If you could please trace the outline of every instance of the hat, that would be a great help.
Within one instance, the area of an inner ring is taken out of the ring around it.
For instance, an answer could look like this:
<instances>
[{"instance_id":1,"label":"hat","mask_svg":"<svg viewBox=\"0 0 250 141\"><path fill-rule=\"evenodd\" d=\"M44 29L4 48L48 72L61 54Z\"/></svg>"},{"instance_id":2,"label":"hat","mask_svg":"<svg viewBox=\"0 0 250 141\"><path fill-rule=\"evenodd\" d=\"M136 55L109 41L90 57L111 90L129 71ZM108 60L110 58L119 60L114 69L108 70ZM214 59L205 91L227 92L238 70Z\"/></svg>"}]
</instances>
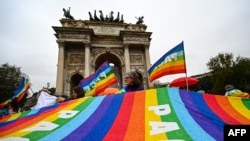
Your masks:
<instances>
[{"instance_id":1,"label":"hat","mask_svg":"<svg viewBox=\"0 0 250 141\"><path fill-rule=\"evenodd\" d=\"M226 91L229 91L235 88L234 87L233 85L226 85L225 88Z\"/></svg>"}]
</instances>

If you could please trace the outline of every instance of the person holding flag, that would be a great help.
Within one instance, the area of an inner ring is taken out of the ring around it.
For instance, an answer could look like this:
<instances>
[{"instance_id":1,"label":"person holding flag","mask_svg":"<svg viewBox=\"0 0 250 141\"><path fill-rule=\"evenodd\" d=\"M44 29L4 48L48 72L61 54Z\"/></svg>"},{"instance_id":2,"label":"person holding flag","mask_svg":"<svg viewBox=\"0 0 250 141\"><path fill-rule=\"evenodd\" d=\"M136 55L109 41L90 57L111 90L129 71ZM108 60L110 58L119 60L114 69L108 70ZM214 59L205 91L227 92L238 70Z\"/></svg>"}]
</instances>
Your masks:
<instances>
[{"instance_id":1,"label":"person holding flag","mask_svg":"<svg viewBox=\"0 0 250 141\"><path fill-rule=\"evenodd\" d=\"M59 96L61 97L57 97L57 102L63 102L75 99L84 97L85 95L85 94L82 88L78 86L77 86L73 88L72 93L70 98L63 97Z\"/></svg>"}]
</instances>

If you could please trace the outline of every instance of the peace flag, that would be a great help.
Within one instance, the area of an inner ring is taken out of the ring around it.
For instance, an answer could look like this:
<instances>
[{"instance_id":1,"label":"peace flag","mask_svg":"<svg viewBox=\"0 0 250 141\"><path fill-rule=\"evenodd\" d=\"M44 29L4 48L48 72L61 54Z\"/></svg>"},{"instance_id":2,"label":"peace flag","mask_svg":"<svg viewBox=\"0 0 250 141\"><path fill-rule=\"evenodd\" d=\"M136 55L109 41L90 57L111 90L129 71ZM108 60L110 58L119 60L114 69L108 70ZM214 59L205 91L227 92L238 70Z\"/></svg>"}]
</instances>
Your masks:
<instances>
[{"instance_id":1,"label":"peace flag","mask_svg":"<svg viewBox=\"0 0 250 141\"><path fill-rule=\"evenodd\" d=\"M100 94L109 86L118 82L118 81L113 71L108 62L109 61L105 61L97 70L97 71L88 77L81 80L79 84L80 87L82 87L85 93L85 96L95 96Z\"/></svg>"},{"instance_id":2,"label":"peace flag","mask_svg":"<svg viewBox=\"0 0 250 141\"><path fill-rule=\"evenodd\" d=\"M149 77L150 82L163 76L171 74L186 73L185 57L184 48L183 42L182 42L173 48L165 54L157 61L150 67L148 71Z\"/></svg>"},{"instance_id":3,"label":"peace flag","mask_svg":"<svg viewBox=\"0 0 250 141\"><path fill-rule=\"evenodd\" d=\"M241 125L250 124L250 99L209 94L203 94L174 88L164 87L162 88L152 89L141 91L129 92L124 94L99 96L95 97L86 97L57 104L42 108L15 114L5 117L0 118L0 140L3 139L27 140L34 141L38 140L45 141L53 139L54 141L65 140L104 140L108 141L113 140L129 140L133 141L138 140L202 140L210 141L217 140L223 140L224 125Z\"/></svg>"}]
</instances>

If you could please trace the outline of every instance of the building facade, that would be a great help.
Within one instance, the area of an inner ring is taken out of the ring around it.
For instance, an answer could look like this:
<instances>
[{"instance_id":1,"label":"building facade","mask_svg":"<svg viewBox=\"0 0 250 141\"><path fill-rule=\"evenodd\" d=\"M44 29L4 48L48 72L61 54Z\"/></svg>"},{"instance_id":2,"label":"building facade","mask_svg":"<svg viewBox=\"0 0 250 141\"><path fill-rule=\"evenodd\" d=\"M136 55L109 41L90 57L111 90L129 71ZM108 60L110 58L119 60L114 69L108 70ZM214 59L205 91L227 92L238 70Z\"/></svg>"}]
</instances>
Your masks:
<instances>
[{"instance_id":1,"label":"building facade","mask_svg":"<svg viewBox=\"0 0 250 141\"><path fill-rule=\"evenodd\" d=\"M123 87L124 83L124 76L126 72L137 70L140 72L144 79L144 87L148 88L150 85L148 80L147 71L151 65L150 60L149 50L152 32L146 32L147 25L141 24L131 24L116 22L100 21L82 20L62 19L60 20L62 26L53 26L58 45L58 60L57 69L56 90L56 94L61 95L69 95L72 88L78 84L80 80L87 77L96 71L101 64L105 61L109 61L119 82L120 83L113 87Z\"/></svg>"}]
</instances>

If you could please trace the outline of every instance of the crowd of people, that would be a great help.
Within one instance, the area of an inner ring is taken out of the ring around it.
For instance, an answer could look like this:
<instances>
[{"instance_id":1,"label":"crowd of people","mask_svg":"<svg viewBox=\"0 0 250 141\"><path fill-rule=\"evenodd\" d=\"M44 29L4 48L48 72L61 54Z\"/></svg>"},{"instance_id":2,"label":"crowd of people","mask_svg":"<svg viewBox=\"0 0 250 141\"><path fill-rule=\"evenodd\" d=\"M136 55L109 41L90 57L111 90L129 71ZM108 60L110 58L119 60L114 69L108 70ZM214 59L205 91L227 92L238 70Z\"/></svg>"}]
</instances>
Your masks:
<instances>
[{"instance_id":1,"label":"crowd of people","mask_svg":"<svg viewBox=\"0 0 250 141\"><path fill-rule=\"evenodd\" d=\"M78 86L77 86L73 88L72 91L71 96L70 97L62 96L58 96L56 100L60 103L61 102L63 102L75 99L84 97L85 95L85 94L82 88ZM47 92L50 93L47 89L46 89L43 90Z\"/></svg>"},{"instance_id":2,"label":"crowd of people","mask_svg":"<svg viewBox=\"0 0 250 141\"><path fill-rule=\"evenodd\" d=\"M115 93L113 94L120 94L124 93L129 92L144 90L143 83L143 78L141 74L139 72L135 71L131 71L126 73L124 78L125 86ZM55 96L55 94L54 94L47 89L42 89L39 93L38 98L40 96L41 92L44 92L55 97L54 98L55 103L59 103L67 101L85 97L85 95L84 91L82 87L77 86L73 88L70 97L64 95L62 96ZM240 97L246 98L250 98L250 95L246 92L242 92L241 90L234 88L234 86L229 84L225 86L225 96ZM12 111L12 109L13 108L7 107L5 109L0 112L7 112L5 113L0 113L1 114L5 114L6 116L6 113L10 114L14 113ZM198 91L201 93L206 93L203 91ZM39 106L38 108L40 108ZM31 108L32 110L32 107Z\"/></svg>"},{"instance_id":3,"label":"crowd of people","mask_svg":"<svg viewBox=\"0 0 250 141\"><path fill-rule=\"evenodd\" d=\"M131 71L131 72L126 73L125 78L125 86L120 90L116 93L113 94L118 94L135 91L144 90L143 83L143 78L141 74L139 72L135 71ZM56 95L52 93L47 89L42 89L41 92L45 92L50 95L53 95L54 97L54 99L52 99L52 102L48 102L48 106L49 105L54 102L53 101L53 100L59 103L67 101L76 99L85 97L85 93L82 87L77 86L73 88L70 97L64 96L59 96L55 97L54 95ZM40 108L44 106L45 105L40 105L38 106L39 107L35 106L36 108ZM42 102L43 104L46 102Z\"/></svg>"}]
</instances>

